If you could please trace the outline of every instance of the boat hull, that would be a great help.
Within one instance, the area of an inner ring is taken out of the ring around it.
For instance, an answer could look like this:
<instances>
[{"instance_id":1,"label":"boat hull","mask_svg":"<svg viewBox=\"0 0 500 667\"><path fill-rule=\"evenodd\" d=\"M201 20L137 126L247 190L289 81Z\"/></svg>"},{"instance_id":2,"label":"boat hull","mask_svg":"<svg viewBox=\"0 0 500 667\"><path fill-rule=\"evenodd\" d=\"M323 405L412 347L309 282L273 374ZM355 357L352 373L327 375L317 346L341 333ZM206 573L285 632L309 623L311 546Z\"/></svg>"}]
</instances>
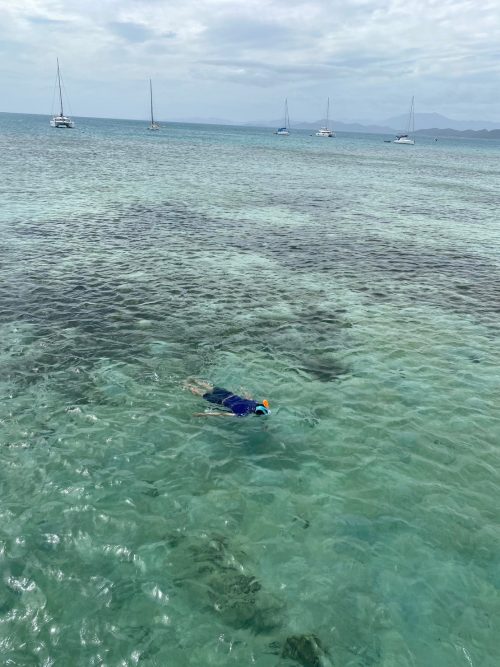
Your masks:
<instances>
[{"instance_id":1,"label":"boat hull","mask_svg":"<svg viewBox=\"0 0 500 667\"><path fill-rule=\"evenodd\" d=\"M55 117L50 120L50 124L52 127L61 128L73 128L74 126L74 121L67 117Z\"/></svg>"}]
</instances>

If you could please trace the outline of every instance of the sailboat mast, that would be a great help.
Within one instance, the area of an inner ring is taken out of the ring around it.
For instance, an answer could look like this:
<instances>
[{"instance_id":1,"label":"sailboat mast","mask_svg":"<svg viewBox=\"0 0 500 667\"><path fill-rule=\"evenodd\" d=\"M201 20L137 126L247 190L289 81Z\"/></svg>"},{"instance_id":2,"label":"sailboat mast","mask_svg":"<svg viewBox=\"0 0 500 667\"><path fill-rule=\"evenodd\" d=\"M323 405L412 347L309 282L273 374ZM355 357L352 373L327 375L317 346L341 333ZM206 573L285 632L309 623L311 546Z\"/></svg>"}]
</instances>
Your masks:
<instances>
[{"instance_id":1,"label":"sailboat mast","mask_svg":"<svg viewBox=\"0 0 500 667\"><path fill-rule=\"evenodd\" d=\"M64 116L63 107L62 91L61 88L60 70L58 58L57 59L57 69L58 83L60 102L60 117Z\"/></svg>"},{"instance_id":2,"label":"sailboat mast","mask_svg":"<svg viewBox=\"0 0 500 667\"><path fill-rule=\"evenodd\" d=\"M284 124L285 128L289 129L289 124L288 109L287 98L285 98L285 113Z\"/></svg>"},{"instance_id":3,"label":"sailboat mast","mask_svg":"<svg viewBox=\"0 0 500 667\"><path fill-rule=\"evenodd\" d=\"M152 86L152 81L150 78L150 101L151 121L151 126L153 126L154 125L153 108Z\"/></svg>"},{"instance_id":4,"label":"sailboat mast","mask_svg":"<svg viewBox=\"0 0 500 667\"><path fill-rule=\"evenodd\" d=\"M330 127L329 126L329 96L327 99L327 104L326 121L326 128Z\"/></svg>"}]
</instances>

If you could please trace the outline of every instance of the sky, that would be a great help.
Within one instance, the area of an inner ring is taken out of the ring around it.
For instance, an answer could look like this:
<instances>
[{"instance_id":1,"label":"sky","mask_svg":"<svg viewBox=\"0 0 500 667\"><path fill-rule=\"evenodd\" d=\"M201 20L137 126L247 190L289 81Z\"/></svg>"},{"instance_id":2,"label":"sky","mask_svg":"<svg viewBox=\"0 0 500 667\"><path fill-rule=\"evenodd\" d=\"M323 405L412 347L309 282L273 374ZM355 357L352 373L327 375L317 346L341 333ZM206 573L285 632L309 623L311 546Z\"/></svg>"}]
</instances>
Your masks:
<instances>
[{"instance_id":1,"label":"sky","mask_svg":"<svg viewBox=\"0 0 500 667\"><path fill-rule=\"evenodd\" d=\"M59 0L0 0L0 112L52 113L56 60L59 56L70 112L77 116L140 118L148 116L148 78L153 78L156 116L160 119L221 118L239 122L281 118L287 96L291 119L312 121L323 117L328 95L331 101L331 117L343 121L377 122L408 111L411 96L415 96L417 112L437 112L456 119L500 121L500 0Z\"/></svg>"}]
</instances>

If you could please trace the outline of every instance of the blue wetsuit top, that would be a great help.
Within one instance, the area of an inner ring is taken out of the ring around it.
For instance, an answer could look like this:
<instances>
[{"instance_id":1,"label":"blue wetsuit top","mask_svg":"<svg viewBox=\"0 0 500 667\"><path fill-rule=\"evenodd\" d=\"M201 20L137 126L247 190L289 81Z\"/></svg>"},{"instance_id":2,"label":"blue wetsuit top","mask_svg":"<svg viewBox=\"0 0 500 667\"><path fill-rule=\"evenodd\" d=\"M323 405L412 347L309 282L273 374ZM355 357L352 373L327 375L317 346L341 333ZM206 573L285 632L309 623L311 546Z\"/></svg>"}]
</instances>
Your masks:
<instances>
[{"instance_id":1,"label":"blue wetsuit top","mask_svg":"<svg viewBox=\"0 0 500 667\"><path fill-rule=\"evenodd\" d=\"M204 394L203 397L207 401L226 407L238 416L246 416L250 414L255 414L255 409L260 403L242 397L234 394L221 387L214 387L212 391Z\"/></svg>"}]
</instances>

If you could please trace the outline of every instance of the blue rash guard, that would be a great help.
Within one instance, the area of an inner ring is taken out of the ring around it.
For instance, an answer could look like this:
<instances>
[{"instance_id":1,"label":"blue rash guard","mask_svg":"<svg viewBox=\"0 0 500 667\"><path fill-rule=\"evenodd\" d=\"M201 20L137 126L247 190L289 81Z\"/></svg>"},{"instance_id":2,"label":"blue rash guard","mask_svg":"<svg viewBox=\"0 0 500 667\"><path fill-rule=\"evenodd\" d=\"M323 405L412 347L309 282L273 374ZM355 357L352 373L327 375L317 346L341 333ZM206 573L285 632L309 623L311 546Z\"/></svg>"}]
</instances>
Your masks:
<instances>
[{"instance_id":1,"label":"blue rash guard","mask_svg":"<svg viewBox=\"0 0 500 667\"><path fill-rule=\"evenodd\" d=\"M203 398L212 403L220 405L229 409L237 416L242 417L251 414L255 414L255 408L261 404L234 394L221 387L214 387L212 391L204 394Z\"/></svg>"}]
</instances>

